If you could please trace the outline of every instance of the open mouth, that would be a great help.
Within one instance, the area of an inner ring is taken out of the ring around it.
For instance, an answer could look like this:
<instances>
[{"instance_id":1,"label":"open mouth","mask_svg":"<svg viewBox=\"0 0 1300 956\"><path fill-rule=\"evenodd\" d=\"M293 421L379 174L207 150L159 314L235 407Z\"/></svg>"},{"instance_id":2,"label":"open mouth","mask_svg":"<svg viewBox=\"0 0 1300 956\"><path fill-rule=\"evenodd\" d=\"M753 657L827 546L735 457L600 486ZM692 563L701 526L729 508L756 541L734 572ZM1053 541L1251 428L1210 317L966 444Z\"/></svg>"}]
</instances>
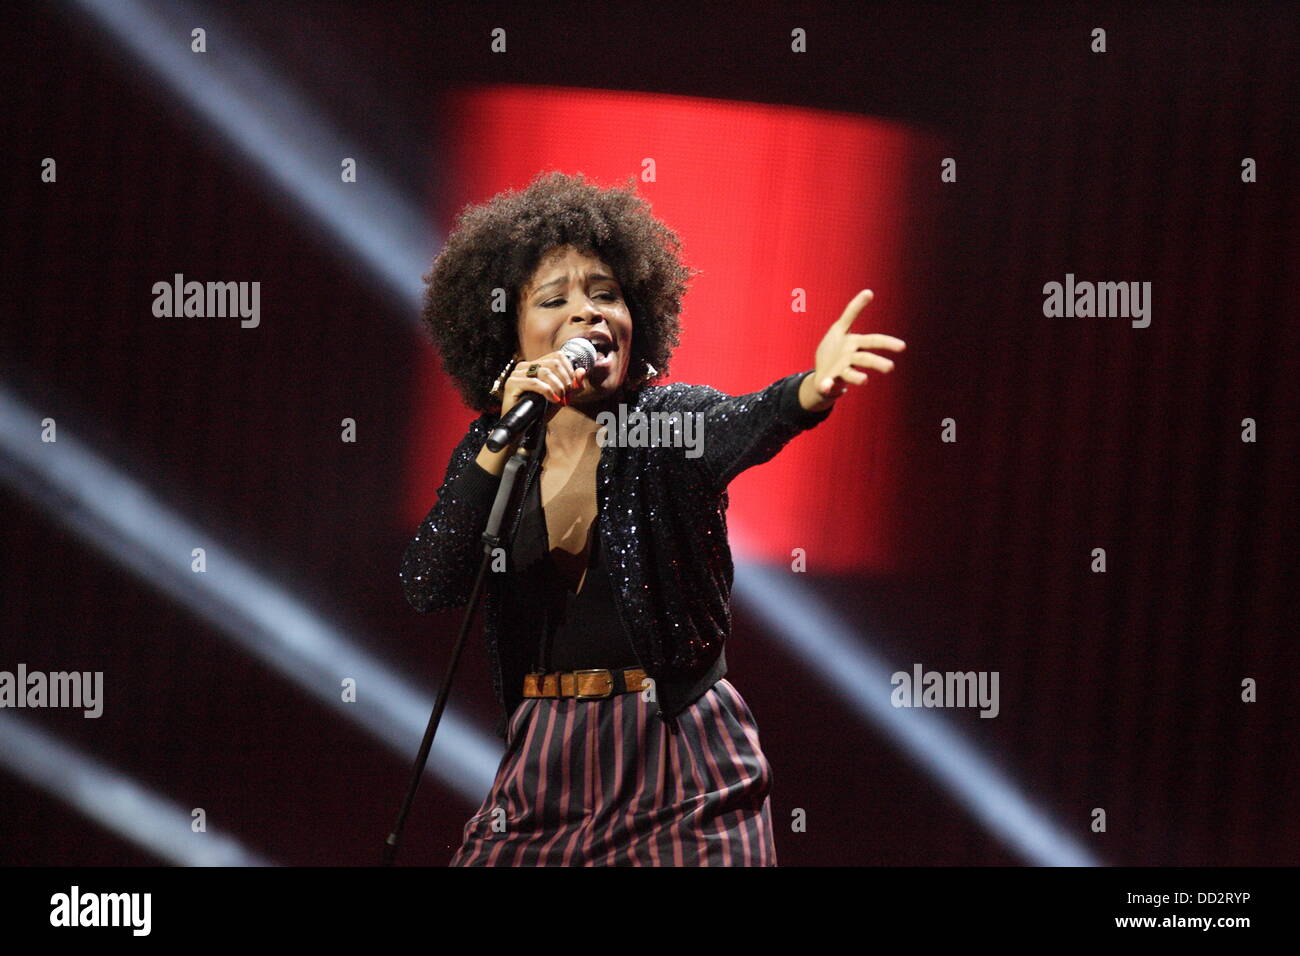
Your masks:
<instances>
[{"instance_id":1,"label":"open mouth","mask_svg":"<svg viewBox=\"0 0 1300 956\"><path fill-rule=\"evenodd\" d=\"M612 363L612 356L617 349L613 342L602 335L594 335L589 338L597 353L596 367L608 368Z\"/></svg>"}]
</instances>

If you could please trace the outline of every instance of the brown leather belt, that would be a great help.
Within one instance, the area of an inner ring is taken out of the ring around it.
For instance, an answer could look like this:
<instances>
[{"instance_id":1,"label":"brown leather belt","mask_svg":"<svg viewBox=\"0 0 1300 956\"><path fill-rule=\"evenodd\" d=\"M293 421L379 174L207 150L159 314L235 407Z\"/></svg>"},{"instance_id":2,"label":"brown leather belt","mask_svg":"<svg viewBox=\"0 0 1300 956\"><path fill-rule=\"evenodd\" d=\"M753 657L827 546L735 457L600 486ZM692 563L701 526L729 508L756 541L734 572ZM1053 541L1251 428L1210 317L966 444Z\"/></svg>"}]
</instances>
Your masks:
<instances>
[{"instance_id":1,"label":"brown leather belt","mask_svg":"<svg viewBox=\"0 0 1300 956\"><path fill-rule=\"evenodd\" d=\"M614 694L637 692L643 690L643 682L648 676L642 668L630 668L622 670L594 669L544 674L532 673L525 676L523 694L524 698L537 697L570 697L581 700L606 698Z\"/></svg>"}]
</instances>

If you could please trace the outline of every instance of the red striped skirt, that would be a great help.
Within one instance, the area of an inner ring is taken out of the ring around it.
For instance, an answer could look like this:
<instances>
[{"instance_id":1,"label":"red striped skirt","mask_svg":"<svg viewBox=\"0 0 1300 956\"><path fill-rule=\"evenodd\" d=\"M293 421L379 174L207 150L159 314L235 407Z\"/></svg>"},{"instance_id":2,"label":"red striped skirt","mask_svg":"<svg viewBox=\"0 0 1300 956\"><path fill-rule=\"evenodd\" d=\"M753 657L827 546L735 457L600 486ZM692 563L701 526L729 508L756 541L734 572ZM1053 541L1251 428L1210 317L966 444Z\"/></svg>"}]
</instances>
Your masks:
<instances>
[{"instance_id":1,"label":"red striped skirt","mask_svg":"<svg viewBox=\"0 0 1300 956\"><path fill-rule=\"evenodd\" d=\"M509 721L507 746L490 793L464 828L464 841L451 860L451 866L615 866L722 866L777 865L770 811L771 769L760 747L753 715L734 687L724 677L678 716L675 732L658 718L657 705L632 692L596 700L525 698Z\"/></svg>"}]
</instances>

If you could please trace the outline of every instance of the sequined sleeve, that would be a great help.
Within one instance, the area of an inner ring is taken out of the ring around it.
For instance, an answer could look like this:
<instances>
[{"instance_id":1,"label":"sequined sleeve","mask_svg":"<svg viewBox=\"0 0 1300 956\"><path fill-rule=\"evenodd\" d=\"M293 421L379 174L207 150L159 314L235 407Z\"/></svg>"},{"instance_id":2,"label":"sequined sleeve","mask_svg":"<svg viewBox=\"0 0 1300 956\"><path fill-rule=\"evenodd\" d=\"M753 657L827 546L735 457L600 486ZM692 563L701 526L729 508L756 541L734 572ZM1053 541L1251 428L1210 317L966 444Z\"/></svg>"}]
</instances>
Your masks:
<instances>
[{"instance_id":1,"label":"sequined sleeve","mask_svg":"<svg viewBox=\"0 0 1300 956\"><path fill-rule=\"evenodd\" d=\"M401 565L400 578L408 604L423 613L463 606L467 601L482 553L482 536L500 479L478 466L475 459L487 437L479 419L453 451L437 500L425 518L407 548Z\"/></svg>"},{"instance_id":2,"label":"sequined sleeve","mask_svg":"<svg viewBox=\"0 0 1300 956\"><path fill-rule=\"evenodd\" d=\"M680 392L670 399L671 406L703 414L702 453L699 464L716 488L723 489L742 471L769 460L795 436L823 421L834 407L818 411L808 411L799 403L798 392L803 378L813 369L787 376L756 392L732 396L710 386L683 385Z\"/></svg>"}]
</instances>

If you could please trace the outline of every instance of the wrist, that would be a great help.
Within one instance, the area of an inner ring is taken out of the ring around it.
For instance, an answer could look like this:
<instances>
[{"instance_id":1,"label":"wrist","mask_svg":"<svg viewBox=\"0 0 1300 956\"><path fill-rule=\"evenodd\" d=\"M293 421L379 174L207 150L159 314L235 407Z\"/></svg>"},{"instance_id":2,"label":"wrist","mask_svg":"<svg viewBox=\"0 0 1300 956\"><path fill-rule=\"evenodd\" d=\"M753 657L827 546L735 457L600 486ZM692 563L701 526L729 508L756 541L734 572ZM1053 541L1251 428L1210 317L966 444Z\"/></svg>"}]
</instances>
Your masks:
<instances>
[{"instance_id":1,"label":"wrist","mask_svg":"<svg viewBox=\"0 0 1300 956\"><path fill-rule=\"evenodd\" d=\"M827 398L820 395L816 388L817 372L813 371L805 375L800 384L798 394L800 405L804 410L812 412L821 411L831 408L834 404L835 398Z\"/></svg>"},{"instance_id":2,"label":"wrist","mask_svg":"<svg viewBox=\"0 0 1300 956\"><path fill-rule=\"evenodd\" d=\"M502 475L508 459L515 452L517 441L505 447L499 452L491 452L485 443L481 448L475 460L478 465L491 475L498 476Z\"/></svg>"}]
</instances>

